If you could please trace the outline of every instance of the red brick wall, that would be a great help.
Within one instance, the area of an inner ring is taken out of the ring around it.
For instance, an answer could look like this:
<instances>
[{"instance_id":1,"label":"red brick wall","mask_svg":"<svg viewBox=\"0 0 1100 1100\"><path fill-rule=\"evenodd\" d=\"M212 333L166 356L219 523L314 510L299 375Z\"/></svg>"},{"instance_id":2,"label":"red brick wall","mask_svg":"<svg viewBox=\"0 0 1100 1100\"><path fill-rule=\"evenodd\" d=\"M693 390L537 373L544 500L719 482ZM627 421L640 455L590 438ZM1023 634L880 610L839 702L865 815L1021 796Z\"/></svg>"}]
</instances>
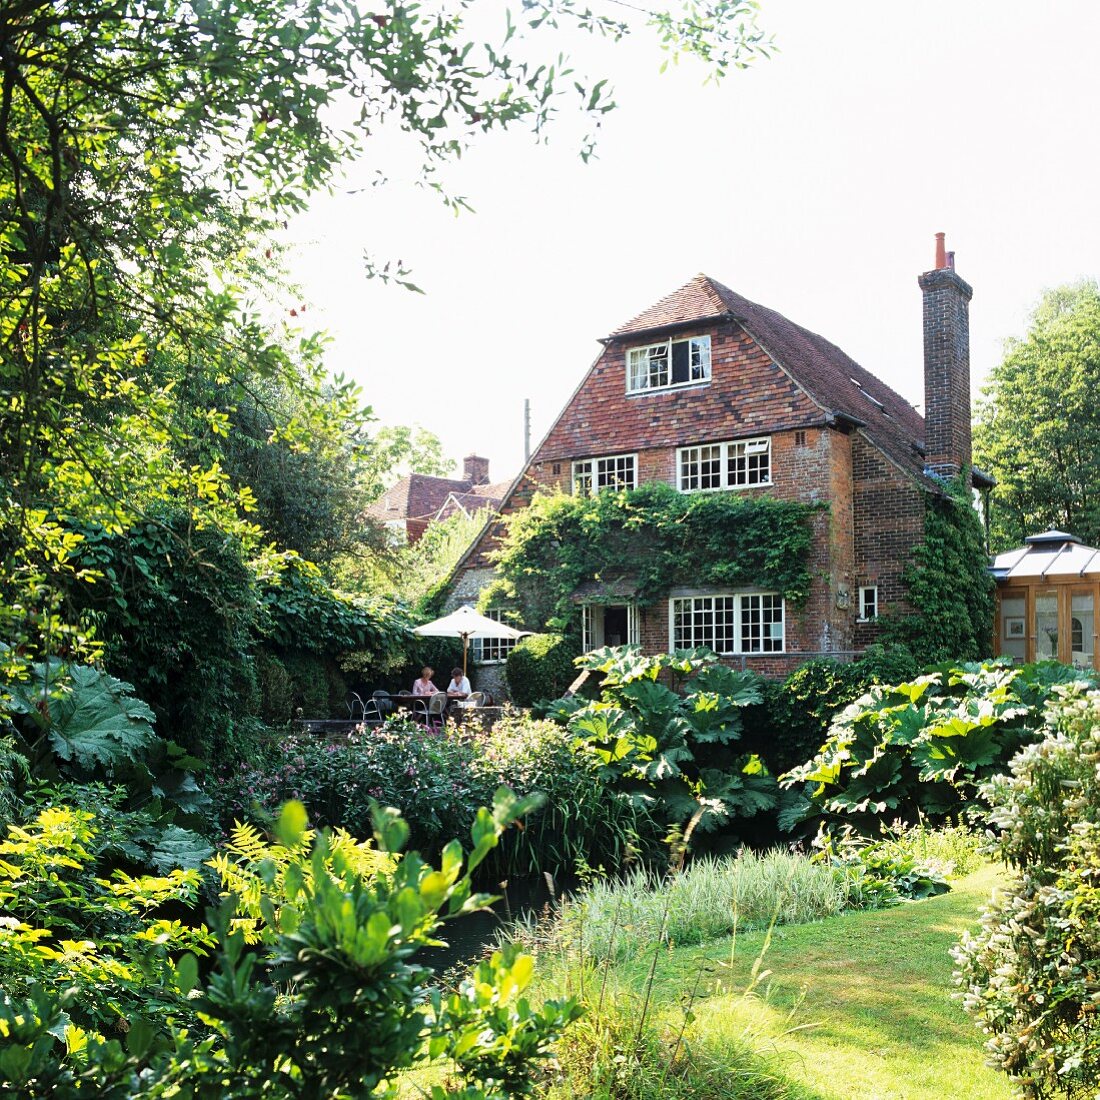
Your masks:
<instances>
[{"instance_id":1,"label":"red brick wall","mask_svg":"<svg viewBox=\"0 0 1100 1100\"><path fill-rule=\"evenodd\" d=\"M906 613L911 610L901 576L913 549L924 537L924 500L918 488L874 447L860 436L854 436L853 443L854 517L856 574L852 592L852 615L858 615L858 586L878 585L879 613L896 612ZM879 632L875 625L855 623L854 641L858 649L875 640Z\"/></svg>"},{"instance_id":2,"label":"red brick wall","mask_svg":"<svg viewBox=\"0 0 1100 1100\"><path fill-rule=\"evenodd\" d=\"M813 539L809 564L812 579L809 597L802 607L787 606L785 655L730 659L770 675L784 675L812 654L853 651L875 639L876 628L857 625L859 584L879 584L881 608L903 599L899 573L923 529L923 504L913 482L862 436L824 427L825 415L736 324L712 327L712 380L710 384L639 395L626 395L625 348L607 347L545 440L502 510L505 516L528 504L536 489L571 491L572 459L624 453L637 453L639 482L676 482L676 451L679 446L765 435L772 438L772 486L738 491L829 506L813 517ZM668 600L639 610L640 639L646 652L666 651L669 639ZM484 568L502 526L498 521L481 541L463 568ZM685 337L708 330L685 330Z\"/></svg>"}]
</instances>

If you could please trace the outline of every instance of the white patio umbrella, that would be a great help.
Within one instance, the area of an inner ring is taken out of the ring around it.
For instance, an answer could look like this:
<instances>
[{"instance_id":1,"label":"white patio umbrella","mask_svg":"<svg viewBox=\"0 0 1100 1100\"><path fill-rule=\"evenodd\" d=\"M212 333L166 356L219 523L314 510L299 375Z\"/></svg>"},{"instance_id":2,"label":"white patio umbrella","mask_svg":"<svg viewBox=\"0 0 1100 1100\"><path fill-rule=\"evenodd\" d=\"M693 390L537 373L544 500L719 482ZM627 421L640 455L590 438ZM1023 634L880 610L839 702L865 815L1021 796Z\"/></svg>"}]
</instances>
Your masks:
<instances>
[{"instance_id":1,"label":"white patio umbrella","mask_svg":"<svg viewBox=\"0 0 1100 1100\"><path fill-rule=\"evenodd\" d=\"M481 615L468 605L463 605L457 610L444 617L414 628L413 632L421 636L444 637L460 637L463 642L463 674L466 674L467 654L470 637L517 639L523 636L525 632L520 631L506 624Z\"/></svg>"}]
</instances>

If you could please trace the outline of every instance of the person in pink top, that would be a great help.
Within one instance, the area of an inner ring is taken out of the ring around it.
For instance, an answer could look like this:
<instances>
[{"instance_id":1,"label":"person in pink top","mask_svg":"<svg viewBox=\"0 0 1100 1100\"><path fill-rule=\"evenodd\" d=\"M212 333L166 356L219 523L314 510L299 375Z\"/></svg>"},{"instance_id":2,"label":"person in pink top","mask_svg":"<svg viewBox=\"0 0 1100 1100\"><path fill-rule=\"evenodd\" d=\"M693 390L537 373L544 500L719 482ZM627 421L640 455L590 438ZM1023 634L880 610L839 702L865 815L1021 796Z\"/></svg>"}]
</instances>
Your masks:
<instances>
[{"instance_id":1,"label":"person in pink top","mask_svg":"<svg viewBox=\"0 0 1100 1100\"><path fill-rule=\"evenodd\" d=\"M434 684L431 678L434 671L431 667L425 666L422 670L421 677L414 682L411 693L415 696L429 696L437 693L439 689Z\"/></svg>"}]
</instances>

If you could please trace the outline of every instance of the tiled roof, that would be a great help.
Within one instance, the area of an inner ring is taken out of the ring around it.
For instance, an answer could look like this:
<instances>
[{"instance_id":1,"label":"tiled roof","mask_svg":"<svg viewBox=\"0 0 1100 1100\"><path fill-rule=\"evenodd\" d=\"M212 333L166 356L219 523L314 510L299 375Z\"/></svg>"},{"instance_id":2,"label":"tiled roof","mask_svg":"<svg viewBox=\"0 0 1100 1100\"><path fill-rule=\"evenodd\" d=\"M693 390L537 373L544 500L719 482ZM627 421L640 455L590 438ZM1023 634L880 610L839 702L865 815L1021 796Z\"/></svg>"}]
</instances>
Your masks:
<instances>
[{"instance_id":1,"label":"tiled roof","mask_svg":"<svg viewBox=\"0 0 1100 1100\"><path fill-rule=\"evenodd\" d=\"M654 330L704 321L726 319L737 322L812 397L829 412L840 413L866 423L865 433L892 459L906 469L922 475L924 463L914 444L923 448L924 421L911 404L828 340L798 325L773 310L750 301L702 273L616 330L608 339L616 342Z\"/></svg>"},{"instance_id":2,"label":"tiled roof","mask_svg":"<svg viewBox=\"0 0 1100 1100\"><path fill-rule=\"evenodd\" d=\"M468 492L451 492L435 517L438 520L445 519L454 514L459 505L470 515L485 508L497 509L511 483L478 486Z\"/></svg>"},{"instance_id":3,"label":"tiled roof","mask_svg":"<svg viewBox=\"0 0 1100 1100\"><path fill-rule=\"evenodd\" d=\"M378 522L412 519L428 521L434 519L453 493L469 511L498 506L512 482L505 482L490 484L472 485L469 480L447 478L415 473L403 478L368 507L367 514Z\"/></svg>"}]
</instances>

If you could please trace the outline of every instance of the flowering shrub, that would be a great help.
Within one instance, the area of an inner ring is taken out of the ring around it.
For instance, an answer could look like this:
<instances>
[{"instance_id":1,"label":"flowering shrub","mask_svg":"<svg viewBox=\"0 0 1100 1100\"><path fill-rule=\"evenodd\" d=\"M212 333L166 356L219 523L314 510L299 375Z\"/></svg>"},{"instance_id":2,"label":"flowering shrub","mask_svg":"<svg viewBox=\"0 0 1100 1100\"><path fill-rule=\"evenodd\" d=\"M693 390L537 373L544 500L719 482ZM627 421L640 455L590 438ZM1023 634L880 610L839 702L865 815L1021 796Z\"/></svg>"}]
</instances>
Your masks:
<instances>
[{"instance_id":1,"label":"flowering shrub","mask_svg":"<svg viewBox=\"0 0 1100 1100\"><path fill-rule=\"evenodd\" d=\"M287 798L304 802L314 825L345 829L356 836L370 833L371 800L399 809L411 828L411 845L422 851L437 851L444 839L467 832L479 806L489 803L495 790L503 784L523 795L539 791L547 797L543 809L532 816L523 831L513 830L490 856L484 873L502 874L572 869L577 861L616 866L640 833L643 843L656 841L656 831L648 816L619 798L602 783L592 762L573 753L571 736L558 725L510 712L490 731L447 726L441 735L399 718L338 743L292 737L273 747L266 759L214 777L208 784L223 832L228 833L234 821L265 822Z\"/></svg>"},{"instance_id":2,"label":"flowering shrub","mask_svg":"<svg viewBox=\"0 0 1100 1100\"><path fill-rule=\"evenodd\" d=\"M1045 739L1024 748L1011 762L1011 773L993 778L982 791L993 805L992 820L998 834L993 850L1017 873L1013 882L984 912L981 929L956 948L957 982L965 989L964 1002L987 1036L991 1061L1017 1080L1023 1097L1095 1097L1100 1089L1100 875L1100 692L1078 684L1056 688L1048 710Z\"/></svg>"}]
</instances>

